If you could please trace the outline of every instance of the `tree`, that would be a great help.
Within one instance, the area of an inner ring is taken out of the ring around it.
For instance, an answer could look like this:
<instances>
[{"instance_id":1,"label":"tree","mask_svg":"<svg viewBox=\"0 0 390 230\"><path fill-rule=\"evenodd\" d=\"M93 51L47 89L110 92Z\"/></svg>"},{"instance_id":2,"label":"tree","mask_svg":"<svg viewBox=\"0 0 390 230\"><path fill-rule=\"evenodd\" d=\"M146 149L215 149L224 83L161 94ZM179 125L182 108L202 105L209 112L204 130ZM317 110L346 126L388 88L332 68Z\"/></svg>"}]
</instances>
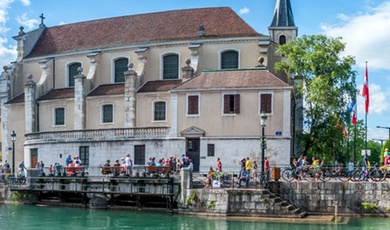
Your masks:
<instances>
[{"instance_id":1,"label":"tree","mask_svg":"<svg viewBox=\"0 0 390 230\"><path fill-rule=\"evenodd\" d=\"M285 71L289 76L293 76L295 80L300 79L296 87L296 98L303 101L301 110L303 115L303 127L302 132L296 134L295 138L297 138L302 146L302 155L314 154L312 155L320 154L331 158L343 145L343 135L342 130L346 125L343 118L347 109L348 103L348 98L354 98L356 91L356 83L355 85L356 72L352 70L352 66L355 62L353 57L349 56L342 57L341 55L345 48L345 44L341 42L341 38L329 38L323 35L313 35L297 38L284 45L278 47L278 51L286 60L276 64L275 69L278 71Z\"/></svg>"}]
</instances>

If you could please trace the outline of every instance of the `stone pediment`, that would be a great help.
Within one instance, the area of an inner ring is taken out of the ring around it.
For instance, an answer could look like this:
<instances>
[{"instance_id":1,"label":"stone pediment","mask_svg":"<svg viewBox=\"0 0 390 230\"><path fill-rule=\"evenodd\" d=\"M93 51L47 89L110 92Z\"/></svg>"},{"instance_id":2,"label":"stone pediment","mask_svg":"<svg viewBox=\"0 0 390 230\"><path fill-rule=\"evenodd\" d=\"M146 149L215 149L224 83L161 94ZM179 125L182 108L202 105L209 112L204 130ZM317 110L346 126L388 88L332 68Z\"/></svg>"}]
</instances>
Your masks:
<instances>
[{"instance_id":1,"label":"stone pediment","mask_svg":"<svg viewBox=\"0 0 390 230\"><path fill-rule=\"evenodd\" d=\"M205 135L205 131L204 130L194 126L193 126L191 127L190 127L182 131L181 130L181 135L187 137L200 137Z\"/></svg>"}]
</instances>

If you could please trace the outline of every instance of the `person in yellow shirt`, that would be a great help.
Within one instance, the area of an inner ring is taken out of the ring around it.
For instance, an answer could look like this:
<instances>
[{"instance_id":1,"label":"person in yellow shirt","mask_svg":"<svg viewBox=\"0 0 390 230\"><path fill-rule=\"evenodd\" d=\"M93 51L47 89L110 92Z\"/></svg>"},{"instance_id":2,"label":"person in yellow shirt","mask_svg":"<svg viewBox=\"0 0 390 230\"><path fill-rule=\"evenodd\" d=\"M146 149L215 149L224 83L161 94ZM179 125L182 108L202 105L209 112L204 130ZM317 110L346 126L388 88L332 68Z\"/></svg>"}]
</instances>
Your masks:
<instances>
[{"instance_id":1,"label":"person in yellow shirt","mask_svg":"<svg viewBox=\"0 0 390 230\"><path fill-rule=\"evenodd\" d=\"M247 157L245 165L245 167L249 174L250 172L250 171L252 168L252 164L250 160L249 161L249 157Z\"/></svg>"}]
</instances>

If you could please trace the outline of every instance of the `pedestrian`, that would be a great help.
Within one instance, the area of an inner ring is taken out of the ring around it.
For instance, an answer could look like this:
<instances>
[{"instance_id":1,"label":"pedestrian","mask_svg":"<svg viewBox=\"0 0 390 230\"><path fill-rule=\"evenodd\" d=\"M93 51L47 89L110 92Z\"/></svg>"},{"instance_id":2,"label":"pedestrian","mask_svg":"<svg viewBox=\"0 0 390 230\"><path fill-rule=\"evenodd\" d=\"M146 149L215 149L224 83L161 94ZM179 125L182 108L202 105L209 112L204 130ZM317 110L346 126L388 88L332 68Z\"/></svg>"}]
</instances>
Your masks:
<instances>
[{"instance_id":1,"label":"pedestrian","mask_svg":"<svg viewBox=\"0 0 390 230\"><path fill-rule=\"evenodd\" d=\"M126 156L125 160L126 164L126 173L128 176L132 176L132 168L133 164L130 153L129 152Z\"/></svg>"},{"instance_id":2,"label":"pedestrian","mask_svg":"<svg viewBox=\"0 0 390 230\"><path fill-rule=\"evenodd\" d=\"M246 159L245 165L246 169L250 174L250 172L252 168L252 164L248 156Z\"/></svg>"},{"instance_id":3,"label":"pedestrian","mask_svg":"<svg viewBox=\"0 0 390 230\"><path fill-rule=\"evenodd\" d=\"M222 163L220 159L221 158L217 158L217 164L216 171L218 172L222 172Z\"/></svg>"},{"instance_id":4,"label":"pedestrian","mask_svg":"<svg viewBox=\"0 0 390 230\"><path fill-rule=\"evenodd\" d=\"M69 156L66 158L66 165L67 167L72 160L71 155L67 155Z\"/></svg>"},{"instance_id":5,"label":"pedestrian","mask_svg":"<svg viewBox=\"0 0 390 230\"><path fill-rule=\"evenodd\" d=\"M239 189L241 186L241 182L244 181L245 181L245 187L248 188L249 184L249 180L250 178L249 173L244 166L241 171L239 176L238 187Z\"/></svg>"},{"instance_id":6,"label":"pedestrian","mask_svg":"<svg viewBox=\"0 0 390 230\"><path fill-rule=\"evenodd\" d=\"M270 165L269 166L269 161L267 157L265 157L264 160L264 171L266 175L269 173Z\"/></svg>"}]
</instances>

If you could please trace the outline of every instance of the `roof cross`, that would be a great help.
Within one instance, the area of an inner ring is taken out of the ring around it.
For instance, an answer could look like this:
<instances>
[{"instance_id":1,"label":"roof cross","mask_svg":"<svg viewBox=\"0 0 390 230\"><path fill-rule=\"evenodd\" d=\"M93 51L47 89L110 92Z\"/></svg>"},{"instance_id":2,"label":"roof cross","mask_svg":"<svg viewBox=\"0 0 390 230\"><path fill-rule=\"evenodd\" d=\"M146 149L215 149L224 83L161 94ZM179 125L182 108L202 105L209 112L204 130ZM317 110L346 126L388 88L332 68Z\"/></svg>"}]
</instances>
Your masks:
<instances>
[{"instance_id":1,"label":"roof cross","mask_svg":"<svg viewBox=\"0 0 390 230\"><path fill-rule=\"evenodd\" d=\"M44 22L43 22L45 18L43 15L43 13L39 16L41 19L41 24L39 25L44 25Z\"/></svg>"}]
</instances>

